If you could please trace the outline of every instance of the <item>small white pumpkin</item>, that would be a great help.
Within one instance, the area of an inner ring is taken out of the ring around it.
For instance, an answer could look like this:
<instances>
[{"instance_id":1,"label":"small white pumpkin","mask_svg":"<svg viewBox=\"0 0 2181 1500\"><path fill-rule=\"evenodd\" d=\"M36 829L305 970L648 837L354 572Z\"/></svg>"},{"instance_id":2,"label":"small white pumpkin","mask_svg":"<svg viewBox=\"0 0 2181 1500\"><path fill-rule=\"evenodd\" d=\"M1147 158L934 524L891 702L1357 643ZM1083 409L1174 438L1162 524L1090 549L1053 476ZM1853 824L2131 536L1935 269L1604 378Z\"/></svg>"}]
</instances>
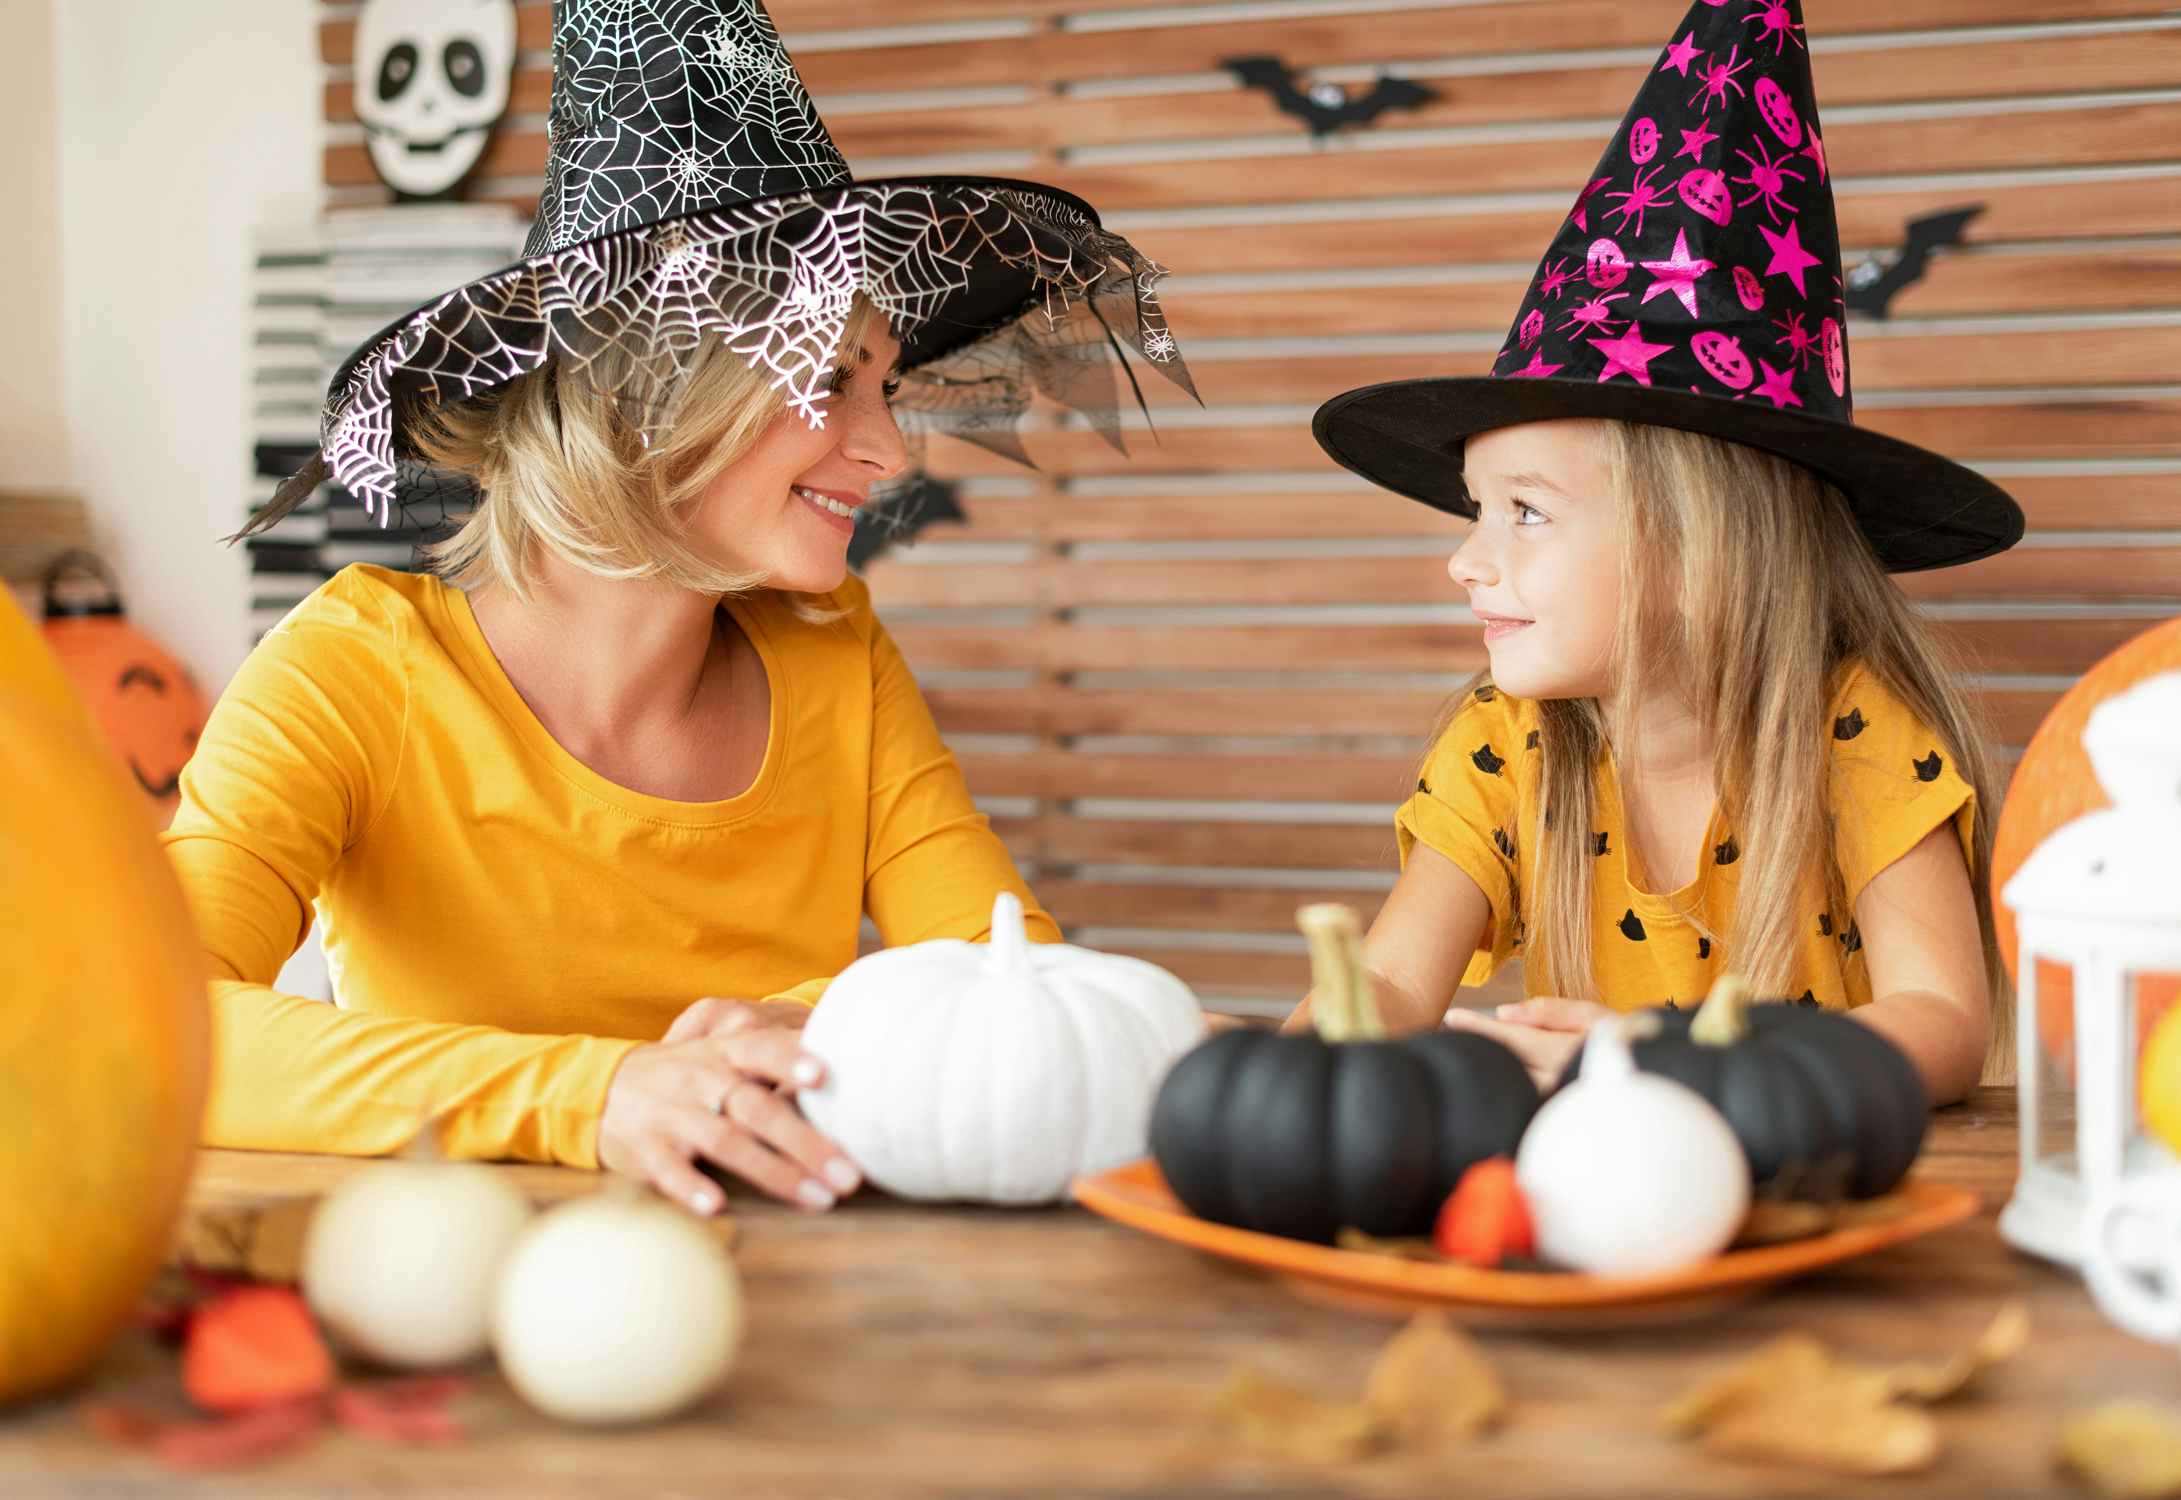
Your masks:
<instances>
[{"instance_id":1,"label":"small white pumpkin","mask_svg":"<svg viewBox=\"0 0 2181 1500\"><path fill-rule=\"evenodd\" d=\"M675 1205L628 1184L615 1184L546 1212L516 1241L502 1273L494 1308L492 1339L503 1374L523 1398L548 1415L569 1422L608 1424L643 1422L669 1416L716 1390L731 1369L744 1325L742 1286L731 1257L712 1229Z\"/></svg>"},{"instance_id":2,"label":"small white pumpkin","mask_svg":"<svg viewBox=\"0 0 2181 1500\"><path fill-rule=\"evenodd\" d=\"M483 1165L408 1158L375 1164L345 1179L315 1207L306 1235L300 1277L305 1298L320 1322L345 1346L370 1361L401 1368L426 1369L464 1364L489 1348L491 1307L497 1278L511 1245L533 1216L529 1201L503 1175Z\"/></svg>"},{"instance_id":3,"label":"small white pumpkin","mask_svg":"<svg viewBox=\"0 0 2181 1500\"><path fill-rule=\"evenodd\" d=\"M1731 1244L1747 1214L1750 1195L1749 1164L1725 1116L1694 1090L1663 1076L1636 1070L1628 1035L1639 1019L1615 1018L1592 1026L1585 1041L1580 1077L1554 1094L1532 1119L1517 1150L1516 1177L1531 1214L1541 1257L1581 1271L1611 1275L1639 1275L1664 1271L1708 1258Z\"/></svg>"},{"instance_id":4,"label":"small white pumpkin","mask_svg":"<svg viewBox=\"0 0 2181 1500\"><path fill-rule=\"evenodd\" d=\"M865 955L832 982L807 1023L802 1046L825 1064L824 1083L797 1096L812 1125L839 1144L873 1184L899 1197L1018 1205L1058 1200L1076 1175L1102 1171L1146 1155L1152 1099L1170 1066L1206 1034L1201 1008L1186 984L1155 964L1071 945L1028 943L1019 899L1004 891L994 901L989 944L937 939Z\"/></svg>"}]
</instances>

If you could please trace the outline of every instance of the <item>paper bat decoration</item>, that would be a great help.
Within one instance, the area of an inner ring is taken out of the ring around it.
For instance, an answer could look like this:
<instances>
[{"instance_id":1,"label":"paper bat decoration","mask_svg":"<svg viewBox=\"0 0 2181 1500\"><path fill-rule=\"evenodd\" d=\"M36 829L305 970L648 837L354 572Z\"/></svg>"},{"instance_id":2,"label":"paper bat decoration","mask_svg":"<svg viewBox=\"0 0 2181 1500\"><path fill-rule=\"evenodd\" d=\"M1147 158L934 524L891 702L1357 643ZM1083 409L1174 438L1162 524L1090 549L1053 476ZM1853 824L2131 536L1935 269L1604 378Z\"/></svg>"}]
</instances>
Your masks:
<instances>
[{"instance_id":1,"label":"paper bat decoration","mask_svg":"<svg viewBox=\"0 0 2181 1500\"><path fill-rule=\"evenodd\" d=\"M1399 108L1415 108L1440 97L1437 91L1408 79L1381 77L1370 91L1352 97L1337 84L1322 83L1306 90L1298 86L1294 70L1274 55L1251 55L1223 59L1221 65L1245 86L1265 90L1281 112L1302 120L1314 137L1322 137L1343 126L1366 126L1388 111Z\"/></svg>"},{"instance_id":2,"label":"paper bat decoration","mask_svg":"<svg viewBox=\"0 0 2181 1500\"><path fill-rule=\"evenodd\" d=\"M1961 244L1965 226L1985 209L1982 204L1921 217L1906 224L1906 242L1897 250L1869 257L1848 274L1843 295L1848 309L1876 319L1888 318L1890 302L1899 292L1923 278L1933 251Z\"/></svg>"},{"instance_id":3,"label":"paper bat decoration","mask_svg":"<svg viewBox=\"0 0 2181 1500\"><path fill-rule=\"evenodd\" d=\"M859 513L846 555L849 566L860 573L870 561L884 553L891 546L910 542L925 526L935 521L966 522L968 518L960 506L958 484L925 476L915 494L901 502Z\"/></svg>"}]
</instances>

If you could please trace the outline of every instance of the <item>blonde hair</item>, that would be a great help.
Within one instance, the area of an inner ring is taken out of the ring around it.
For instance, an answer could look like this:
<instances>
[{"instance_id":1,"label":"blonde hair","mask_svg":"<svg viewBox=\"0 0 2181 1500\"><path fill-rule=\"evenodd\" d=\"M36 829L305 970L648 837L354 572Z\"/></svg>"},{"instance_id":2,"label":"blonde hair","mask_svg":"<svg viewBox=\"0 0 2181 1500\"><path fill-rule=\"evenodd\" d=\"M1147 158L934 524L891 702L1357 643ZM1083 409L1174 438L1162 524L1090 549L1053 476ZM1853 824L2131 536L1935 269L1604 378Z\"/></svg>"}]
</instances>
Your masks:
<instances>
[{"instance_id":1,"label":"blonde hair","mask_svg":"<svg viewBox=\"0 0 2181 1500\"><path fill-rule=\"evenodd\" d=\"M1600 455L1625 512L1620 574L1624 613L1609 668L1619 725L1591 698L1540 701L1542 773L1539 826L1530 830L1521 902L1532 991L1597 1000L1591 933L1593 860L1590 856L1594 767L1610 743L1625 742L1626 717L1666 664L1713 747L1716 792L1741 848L1737 901L1728 934L1706 933L1761 994L1788 994L1812 896L1844 908L1828 793L1830 696L1840 670L1857 662L1935 731L1975 794L1971 877L1990 1002L1986 1075L2006 1076L2012 1056L2012 1012L1995 937L1988 883L1998 783L1980 707L1960 683L1958 662L1879 564L1839 488L1803 466L1752 447L1664 426L1600 421ZM1435 741L1487 672L1448 705L1432 735Z\"/></svg>"},{"instance_id":2,"label":"blonde hair","mask_svg":"<svg viewBox=\"0 0 2181 1500\"><path fill-rule=\"evenodd\" d=\"M785 407L769 373L709 337L647 435L644 412L620 392L649 388L657 379L648 361L618 349L606 349L579 369L556 359L482 398L411 413L412 440L424 462L465 475L478 487L482 500L455 534L426 548L434 568L460 589L495 583L526 599L538 548L546 548L589 572L608 578L661 578L703 594L743 594L765 586L767 575L722 569L701 556L687 541L688 509L726 468L747 454ZM877 309L859 294L848 316L838 349L851 362L868 334ZM797 599L797 612L820 620L832 615Z\"/></svg>"}]
</instances>

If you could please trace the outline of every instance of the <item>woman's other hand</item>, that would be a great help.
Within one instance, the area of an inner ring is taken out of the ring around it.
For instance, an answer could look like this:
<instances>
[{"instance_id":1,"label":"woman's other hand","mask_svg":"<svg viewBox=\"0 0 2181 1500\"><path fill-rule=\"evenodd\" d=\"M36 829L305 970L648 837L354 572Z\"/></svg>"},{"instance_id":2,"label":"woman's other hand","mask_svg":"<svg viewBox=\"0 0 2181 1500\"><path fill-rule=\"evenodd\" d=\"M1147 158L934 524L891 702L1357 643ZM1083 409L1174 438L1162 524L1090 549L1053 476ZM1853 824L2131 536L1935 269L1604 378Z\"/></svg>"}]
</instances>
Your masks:
<instances>
[{"instance_id":1,"label":"woman's other hand","mask_svg":"<svg viewBox=\"0 0 2181 1500\"><path fill-rule=\"evenodd\" d=\"M607 1168L642 1179L702 1214L719 1210L725 1194L694 1165L705 1160L775 1197L813 1209L826 1209L861 1185L861 1175L839 1148L812 1128L791 1102L794 1092L823 1082L823 1065L799 1046L800 1025L808 1006L702 1000L681 1014L661 1042L638 1047L625 1057L609 1088L599 1131L599 1159Z\"/></svg>"},{"instance_id":2,"label":"woman's other hand","mask_svg":"<svg viewBox=\"0 0 2181 1500\"><path fill-rule=\"evenodd\" d=\"M1490 1013L1456 1007L1445 1013L1444 1024L1451 1028L1476 1031L1494 1038L1510 1048L1528 1069L1542 1094L1551 1092L1592 1025L1617 1013L1594 1002L1542 997L1499 1006Z\"/></svg>"}]
</instances>

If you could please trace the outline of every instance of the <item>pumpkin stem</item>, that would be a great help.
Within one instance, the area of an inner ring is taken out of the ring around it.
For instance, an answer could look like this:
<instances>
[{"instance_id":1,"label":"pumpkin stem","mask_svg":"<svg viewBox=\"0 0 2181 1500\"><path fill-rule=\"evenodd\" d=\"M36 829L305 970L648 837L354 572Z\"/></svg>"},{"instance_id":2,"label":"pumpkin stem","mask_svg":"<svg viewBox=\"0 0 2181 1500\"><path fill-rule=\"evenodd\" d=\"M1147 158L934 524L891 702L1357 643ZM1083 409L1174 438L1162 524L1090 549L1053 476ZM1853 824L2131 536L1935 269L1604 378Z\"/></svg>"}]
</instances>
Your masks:
<instances>
[{"instance_id":1,"label":"pumpkin stem","mask_svg":"<svg viewBox=\"0 0 2181 1500\"><path fill-rule=\"evenodd\" d=\"M1749 1013L1753 992L1749 984L1737 974L1721 974L1691 1024L1690 1037L1697 1044L1711 1046L1733 1045L1749 1033Z\"/></svg>"},{"instance_id":2,"label":"pumpkin stem","mask_svg":"<svg viewBox=\"0 0 2181 1500\"><path fill-rule=\"evenodd\" d=\"M1308 941L1312 961L1314 996L1311 1019L1319 1036L1329 1042L1380 1039L1386 1034L1372 994L1369 976L1362 963L1360 930L1354 910L1337 903L1316 903L1299 908L1296 922Z\"/></svg>"},{"instance_id":3,"label":"pumpkin stem","mask_svg":"<svg viewBox=\"0 0 2181 1500\"><path fill-rule=\"evenodd\" d=\"M990 926L988 967L992 972L1007 974L1021 972L1028 964L1028 944L1021 901L1013 893L1004 890L995 895Z\"/></svg>"}]
</instances>

